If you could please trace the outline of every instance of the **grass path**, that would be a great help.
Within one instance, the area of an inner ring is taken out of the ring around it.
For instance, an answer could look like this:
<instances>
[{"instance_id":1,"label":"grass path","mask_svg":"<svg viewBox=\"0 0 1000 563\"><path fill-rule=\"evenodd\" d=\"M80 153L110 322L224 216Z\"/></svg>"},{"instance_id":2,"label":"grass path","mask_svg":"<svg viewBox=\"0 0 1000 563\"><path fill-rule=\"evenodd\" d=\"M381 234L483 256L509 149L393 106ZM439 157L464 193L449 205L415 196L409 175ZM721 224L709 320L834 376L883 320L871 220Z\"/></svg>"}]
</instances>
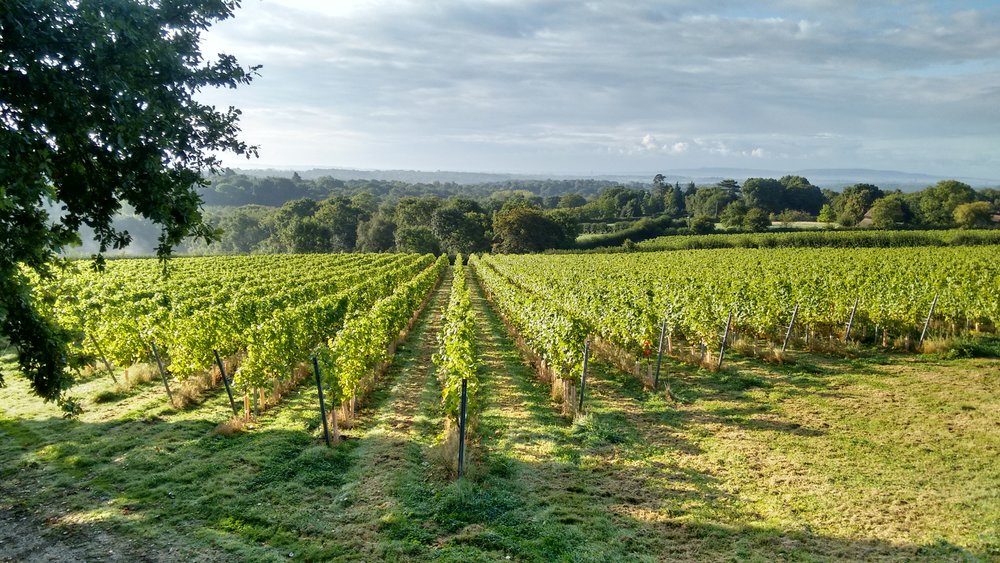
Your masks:
<instances>
[{"instance_id":1,"label":"grass path","mask_svg":"<svg viewBox=\"0 0 1000 563\"><path fill-rule=\"evenodd\" d=\"M345 548L345 558L374 561L386 558L391 549L379 535L399 505L393 493L401 474L423 463L423 447L418 437L428 428L441 424L427 415L435 400L432 354L436 351L437 335L441 326L443 309L450 293L452 276L450 268L443 281L434 292L405 342L397 348L396 356L386 376L392 386L386 398L374 412L363 412L365 427L360 435L352 469L346 476L346 482L331 502L331 509L335 514L331 528Z\"/></svg>"}]
</instances>

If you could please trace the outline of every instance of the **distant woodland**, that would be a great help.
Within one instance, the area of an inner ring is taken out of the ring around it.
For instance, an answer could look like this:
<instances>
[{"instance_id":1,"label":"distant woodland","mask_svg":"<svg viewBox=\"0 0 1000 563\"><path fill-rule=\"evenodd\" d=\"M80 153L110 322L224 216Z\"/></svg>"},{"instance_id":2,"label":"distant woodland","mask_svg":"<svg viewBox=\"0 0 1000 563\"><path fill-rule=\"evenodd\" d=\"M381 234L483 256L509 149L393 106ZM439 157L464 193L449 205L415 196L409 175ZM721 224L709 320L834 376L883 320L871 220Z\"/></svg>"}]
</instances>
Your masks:
<instances>
[{"instance_id":1,"label":"distant woodland","mask_svg":"<svg viewBox=\"0 0 1000 563\"><path fill-rule=\"evenodd\" d=\"M210 225L217 229L218 241L188 245L181 250L190 253L397 252L463 253L480 252L519 253L619 245L626 240L635 242L663 235L708 233L713 231L756 232L813 221L819 227L891 229L987 228L995 225L1000 208L1000 188L975 189L957 180L944 180L912 193L885 190L863 182L835 191L812 185L806 177L790 175L779 178L749 178L741 183L730 179L707 185L671 183L659 174L648 184L621 184L605 180L513 180L473 184L408 182L388 180L343 180L332 178L262 177L231 173L212 178L210 185L200 190ZM126 215L117 221L136 238L130 253L143 254L158 234L154 226ZM85 245L76 252L84 255L92 250Z\"/></svg>"}]
</instances>

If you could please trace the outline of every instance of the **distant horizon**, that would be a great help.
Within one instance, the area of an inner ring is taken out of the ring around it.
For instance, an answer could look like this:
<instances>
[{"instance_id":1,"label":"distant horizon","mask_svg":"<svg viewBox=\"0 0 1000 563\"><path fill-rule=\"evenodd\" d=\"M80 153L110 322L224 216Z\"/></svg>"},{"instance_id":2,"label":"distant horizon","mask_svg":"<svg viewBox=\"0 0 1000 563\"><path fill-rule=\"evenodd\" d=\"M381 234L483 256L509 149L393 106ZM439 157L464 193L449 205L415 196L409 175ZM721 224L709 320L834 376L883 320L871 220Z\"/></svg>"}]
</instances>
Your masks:
<instances>
[{"instance_id":1,"label":"distant horizon","mask_svg":"<svg viewBox=\"0 0 1000 563\"><path fill-rule=\"evenodd\" d=\"M313 172L334 171L348 173L352 172L376 174L409 173L427 175L457 175L505 177L511 179L536 179L540 178L563 179L586 179L625 178L651 182L655 175L696 179L726 178L743 179L750 177L780 177L786 175L804 175L816 185L835 176L834 184L853 181L862 182L877 177L894 184L917 185L921 182L934 182L946 179L953 179L969 183L975 187L987 187L1000 186L1000 178L994 178L954 175L943 175L900 170L861 168L807 168L791 170L782 170L761 168L717 167L710 166L639 172L570 173L565 172L482 170L439 170L411 168L378 168L320 165L272 165L262 164L255 166L242 166L228 167L235 171L265 173ZM817 180L807 177L811 174L817 176Z\"/></svg>"}]
</instances>

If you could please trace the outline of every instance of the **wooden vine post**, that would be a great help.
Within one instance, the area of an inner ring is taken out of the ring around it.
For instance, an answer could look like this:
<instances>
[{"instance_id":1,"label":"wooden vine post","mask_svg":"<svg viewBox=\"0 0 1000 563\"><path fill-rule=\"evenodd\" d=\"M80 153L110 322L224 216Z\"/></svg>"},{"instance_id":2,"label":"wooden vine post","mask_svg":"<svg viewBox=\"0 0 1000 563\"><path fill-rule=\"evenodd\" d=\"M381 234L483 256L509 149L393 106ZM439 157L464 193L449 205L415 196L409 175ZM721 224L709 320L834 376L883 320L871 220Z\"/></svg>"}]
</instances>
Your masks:
<instances>
[{"instance_id":1,"label":"wooden vine post","mask_svg":"<svg viewBox=\"0 0 1000 563\"><path fill-rule=\"evenodd\" d=\"M722 340L720 351L719 358L717 365L717 369L721 369L724 360L726 347L730 332L732 324L733 312L731 310L728 316L723 335Z\"/></svg>"},{"instance_id":2,"label":"wooden vine post","mask_svg":"<svg viewBox=\"0 0 1000 563\"><path fill-rule=\"evenodd\" d=\"M464 475L465 453L465 448L467 425L467 403L468 399L467 392L467 379L463 377L462 381L459 420L458 470L458 478L462 479Z\"/></svg>"},{"instance_id":3,"label":"wooden vine post","mask_svg":"<svg viewBox=\"0 0 1000 563\"><path fill-rule=\"evenodd\" d=\"M213 349L213 353L222 378L224 383L225 387L234 416L238 416L238 410L233 397L230 381L227 376L223 363L216 349Z\"/></svg>"},{"instance_id":4,"label":"wooden vine post","mask_svg":"<svg viewBox=\"0 0 1000 563\"><path fill-rule=\"evenodd\" d=\"M589 336L584 343L584 351L582 367L580 384L579 401L577 411L582 414L583 413L584 399L587 377L587 372L589 360L590 346Z\"/></svg>"},{"instance_id":5,"label":"wooden vine post","mask_svg":"<svg viewBox=\"0 0 1000 563\"><path fill-rule=\"evenodd\" d=\"M928 331L930 322L939 296L938 294L935 294L923 327L920 338L918 344L918 348L921 347L924 340Z\"/></svg>"},{"instance_id":6,"label":"wooden vine post","mask_svg":"<svg viewBox=\"0 0 1000 563\"><path fill-rule=\"evenodd\" d=\"M100 356L102 361L104 364L114 383L117 385L118 383L117 379L111 366L99 344L93 334L89 334L89 336Z\"/></svg>"},{"instance_id":7,"label":"wooden vine post","mask_svg":"<svg viewBox=\"0 0 1000 563\"><path fill-rule=\"evenodd\" d=\"M799 304L797 303L794 308L791 318L782 346L781 351L785 353L794 326L799 308Z\"/></svg>"},{"instance_id":8,"label":"wooden vine post","mask_svg":"<svg viewBox=\"0 0 1000 563\"><path fill-rule=\"evenodd\" d=\"M155 343L156 342L151 342L151 345L158 368L170 402L173 407L174 403L171 392L163 365Z\"/></svg>"},{"instance_id":9,"label":"wooden vine post","mask_svg":"<svg viewBox=\"0 0 1000 563\"><path fill-rule=\"evenodd\" d=\"M666 315L662 322L659 340L653 387L654 391L658 389L663 351L665 337L666 333L667 321Z\"/></svg>"},{"instance_id":10,"label":"wooden vine post","mask_svg":"<svg viewBox=\"0 0 1000 563\"><path fill-rule=\"evenodd\" d=\"M844 343L847 343L849 340L850 334L854 321L860 297L856 297L846 328L844 339Z\"/></svg>"},{"instance_id":11,"label":"wooden vine post","mask_svg":"<svg viewBox=\"0 0 1000 563\"><path fill-rule=\"evenodd\" d=\"M332 447L332 445L327 418L320 370L317 359L314 355L312 359L318 393L320 411L324 434L324 437L327 447Z\"/></svg>"}]
</instances>

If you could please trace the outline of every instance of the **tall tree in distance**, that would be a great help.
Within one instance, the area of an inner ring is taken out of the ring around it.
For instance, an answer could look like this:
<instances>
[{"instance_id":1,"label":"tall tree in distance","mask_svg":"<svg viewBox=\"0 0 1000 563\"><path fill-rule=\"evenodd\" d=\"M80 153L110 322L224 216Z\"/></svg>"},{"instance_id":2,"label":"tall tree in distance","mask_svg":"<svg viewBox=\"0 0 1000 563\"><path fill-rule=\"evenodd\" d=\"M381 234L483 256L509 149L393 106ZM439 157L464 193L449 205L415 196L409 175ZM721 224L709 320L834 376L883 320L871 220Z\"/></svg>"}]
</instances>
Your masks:
<instances>
[{"instance_id":1,"label":"tall tree in distance","mask_svg":"<svg viewBox=\"0 0 1000 563\"><path fill-rule=\"evenodd\" d=\"M164 260L185 237L215 238L215 233L203 220L197 187L205 184L202 174L220 172L219 152L253 156L257 150L238 139L239 110L231 107L223 112L195 100L195 93L206 87L234 87L251 82L257 67L244 68L227 54L206 62L199 51L200 35L214 23L231 17L240 2L233 0L187 0L181 3L141 0L4 0L0 15L0 173L0 332L17 348L21 372L31 380L32 390L48 400L59 400L69 384L67 342L74 337L37 314L28 280L21 272L20 264L45 275L60 249L79 240L77 232L85 224L93 229L101 252L128 246L130 233L116 231L111 220L125 203L160 226L157 254Z\"/></svg>"}]
</instances>

